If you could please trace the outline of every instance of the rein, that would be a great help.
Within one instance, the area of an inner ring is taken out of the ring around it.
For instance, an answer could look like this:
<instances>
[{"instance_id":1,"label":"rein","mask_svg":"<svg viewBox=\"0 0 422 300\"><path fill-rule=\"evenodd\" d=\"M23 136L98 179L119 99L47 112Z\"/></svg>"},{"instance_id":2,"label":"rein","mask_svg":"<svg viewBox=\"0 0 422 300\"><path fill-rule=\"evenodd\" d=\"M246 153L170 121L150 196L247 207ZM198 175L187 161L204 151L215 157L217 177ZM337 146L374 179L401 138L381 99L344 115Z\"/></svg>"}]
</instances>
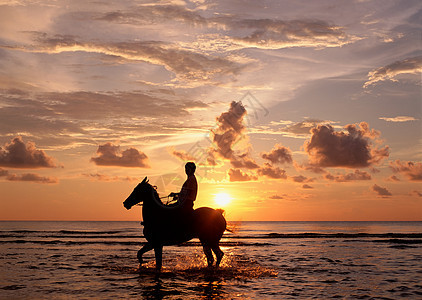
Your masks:
<instances>
[{"instance_id":1,"label":"rein","mask_svg":"<svg viewBox=\"0 0 422 300\"><path fill-rule=\"evenodd\" d=\"M167 200L165 204L165 205L169 205L170 202L174 200L170 200L169 198L171 197L167 196L162 196L164 197L159 197L160 200L166 198L167 198ZM142 208L143 204L143 203L139 203L134 205L139 206L141 206Z\"/></svg>"}]
</instances>

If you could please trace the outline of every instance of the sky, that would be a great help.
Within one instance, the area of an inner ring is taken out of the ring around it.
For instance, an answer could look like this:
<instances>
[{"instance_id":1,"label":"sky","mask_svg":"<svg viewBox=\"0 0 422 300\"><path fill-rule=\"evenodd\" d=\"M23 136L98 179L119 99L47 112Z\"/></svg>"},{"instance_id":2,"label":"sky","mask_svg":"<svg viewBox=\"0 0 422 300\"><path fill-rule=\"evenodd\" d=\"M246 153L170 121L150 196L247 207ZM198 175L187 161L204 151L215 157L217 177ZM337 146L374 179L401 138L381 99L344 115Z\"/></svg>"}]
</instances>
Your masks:
<instances>
[{"instance_id":1,"label":"sky","mask_svg":"<svg viewBox=\"0 0 422 300\"><path fill-rule=\"evenodd\" d=\"M179 191L185 179L184 164L188 161L196 162L199 190L195 206L224 207L227 220L309 221L422 220L422 119L421 84L422 60L422 5L421 1L365 0L330 1L223 1L192 0L156 1L47 1L0 0L0 220L140 220L141 207L125 210L122 203L140 181L146 176L162 196Z\"/></svg>"}]
</instances>

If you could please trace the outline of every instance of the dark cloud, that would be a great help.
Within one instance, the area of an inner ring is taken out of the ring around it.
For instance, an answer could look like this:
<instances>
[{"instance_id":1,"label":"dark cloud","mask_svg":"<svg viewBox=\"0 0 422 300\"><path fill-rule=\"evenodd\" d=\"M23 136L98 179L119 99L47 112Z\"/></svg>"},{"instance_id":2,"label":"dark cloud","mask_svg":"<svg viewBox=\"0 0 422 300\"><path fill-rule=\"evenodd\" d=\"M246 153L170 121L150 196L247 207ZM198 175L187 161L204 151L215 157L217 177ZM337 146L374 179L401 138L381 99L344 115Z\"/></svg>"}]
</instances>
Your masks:
<instances>
[{"instance_id":1,"label":"dark cloud","mask_svg":"<svg viewBox=\"0 0 422 300\"><path fill-rule=\"evenodd\" d=\"M245 130L245 126L243 124L243 119L247 112L241 102L232 101L229 109L227 112L223 112L220 116L216 118L217 123L218 127L213 131L213 142L215 142L217 146L216 151L220 156L227 159L231 159L234 154L233 146L239 139Z\"/></svg>"},{"instance_id":2,"label":"dark cloud","mask_svg":"<svg viewBox=\"0 0 422 300\"><path fill-rule=\"evenodd\" d=\"M208 25L208 20L200 15L200 14L183 6L175 5L148 5L146 6L141 6L135 7L129 11L119 11L109 12L96 19L99 20L124 24L139 25L154 24L172 21L177 21L196 26L201 25Z\"/></svg>"},{"instance_id":3,"label":"dark cloud","mask_svg":"<svg viewBox=\"0 0 422 300\"><path fill-rule=\"evenodd\" d=\"M293 161L290 149L286 147L276 144L272 150L270 152L266 153L265 152L261 154L261 157L269 161L274 164L292 163Z\"/></svg>"},{"instance_id":4,"label":"dark cloud","mask_svg":"<svg viewBox=\"0 0 422 300\"><path fill-rule=\"evenodd\" d=\"M359 128L353 124L345 126L346 132L336 132L332 126L328 125L321 125L311 130L312 135L310 140L305 142L304 147L309 157L309 164L318 167L340 167L347 168L368 167L374 164L378 163L389 155L389 150L388 145L380 149L373 148L373 141L379 136L379 132L370 129L367 123L363 122L359 124Z\"/></svg>"},{"instance_id":5,"label":"dark cloud","mask_svg":"<svg viewBox=\"0 0 422 300\"><path fill-rule=\"evenodd\" d=\"M226 32L231 32L230 36L238 35L235 37L231 38L231 42L241 47L251 47L267 49L274 49L296 47L315 47L319 48L328 47L339 47L357 40L354 36L346 34L342 27L319 20L290 20L268 19L242 19L233 15L229 16L222 15L209 17L204 17L197 11L191 10L183 6L175 5L149 5L134 8L129 11L117 11L109 12L98 18L100 20L125 24L139 25L175 22L180 22L191 26L214 27Z\"/></svg>"},{"instance_id":6,"label":"dark cloud","mask_svg":"<svg viewBox=\"0 0 422 300\"><path fill-rule=\"evenodd\" d=\"M33 142L27 142L27 144L24 143L21 137L14 137L10 143L6 143L4 147L0 147L0 166L15 168L51 168L56 166L52 158L50 157L42 150L37 149Z\"/></svg>"},{"instance_id":7,"label":"dark cloud","mask_svg":"<svg viewBox=\"0 0 422 300\"><path fill-rule=\"evenodd\" d=\"M315 47L319 48L328 47L338 47L355 41L356 37L346 34L341 27L319 20L295 20L287 21L272 19L246 19L234 23L236 27L242 27L252 29L252 33L247 36L240 38L234 38L235 41L245 46L267 49L275 49L295 47Z\"/></svg>"},{"instance_id":8,"label":"dark cloud","mask_svg":"<svg viewBox=\"0 0 422 300\"><path fill-rule=\"evenodd\" d=\"M60 181L56 178L52 177L47 177L41 176L37 174L32 173L16 174L10 174L9 171L4 169L0 168L0 177L5 177L6 180L11 181L22 181L26 182L45 183L57 183Z\"/></svg>"},{"instance_id":9,"label":"dark cloud","mask_svg":"<svg viewBox=\"0 0 422 300\"><path fill-rule=\"evenodd\" d=\"M273 195L268 198L272 199L284 199L284 197L279 195Z\"/></svg>"},{"instance_id":10,"label":"dark cloud","mask_svg":"<svg viewBox=\"0 0 422 300\"><path fill-rule=\"evenodd\" d=\"M369 78L367 82L365 82L364 87L368 87L370 85L380 81L391 80L395 81L395 77L401 74L416 74L422 72L422 56L415 57L409 58L403 60L397 61L391 64L384 67L381 67L370 72L369 72L368 76Z\"/></svg>"},{"instance_id":11,"label":"dark cloud","mask_svg":"<svg viewBox=\"0 0 422 300\"><path fill-rule=\"evenodd\" d=\"M264 162L264 166L260 167L258 170L258 174L262 176L264 176L275 179L285 179L287 178L286 171L277 167L272 166L271 164L265 163Z\"/></svg>"},{"instance_id":12,"label":"dark cloud","mask_svg":"<svg viewBox=\"0 0 422 300\"><path fill-rule=\"evenodd\" d=\"M300 171L304 170L306 171L310 171L319 174L326 173L326 170L325 170L321 167L314 165L312 165L307 162L300 164L296 162L294 162L294 166L296 170Z\"/></svg>"},{"instance_id":13,"label":"dark cloud","mask_svg":"<svg viewBox=\"0 0 422 300\"><path fill-rule=\"evenodd\" d=\"M230 161L231 165L236 168L255 169L259 168L259 165L251 158L249 153L248 152L237 156L233 156L231 160Z\"/></svg>"},{"instance_id":14,"label":"dark cloud","mask_svg":"<svg viewBox=\"0 0 422 300\"><path fill-rule=\"evenodd\" d=\"M378 196L385 197L389 197L393 195L385 188L381 187L376 184L375 183L372 187L372 190L378 194Z\"/></svg>"},{"instance_id":15,"label":"dark cloud","mask_svg":"<svg viewBox=\"0 0 422 300\"><path fill-rule=\"evenodd\" d=\"M49 183L47 184L53 183L57 183L60 181L56 178L52 177L47 177L41 176L37 174L31 173L26 173L24 174L19 174L21 175L15 174L10 174L5 178L9 181L22 181L26 182L45 183Z\"/></svg>"},{"instance_id":16,"label":"dark cloud","mask_svg":"<svg viewBox=\"0 0 422 300\"><path fill-rule=\"evenodd\" d=\"M241 181L253 181L258 179L256 176L250 175L246 173L239 169L236 169L230 168L228 172L230 182Z\"/></svg>"},{"instance_id":17,"label":"dark cloud","mask_svg":"<svg viewBox=\"0 0 422 300\"><path fill-rule=\"evenodd\" d=\"M344 174L340 174L334 175L329 173L324 175L324 178L328 180L339 182L343 182L359 180L371 180L371 176L368 172L364 171L356 170L352 173Z\"/></svg>"},{"instance_id":18,"label":"dark cloud","mask_svg":"<svg viewBox=\"0 0 422 300\"><path fill-rule=\"evenodd\" d=\"M260 167L250 156L248 149L242 149L235 151L234 147L244 136L246 129L243 123L244 117L246 116L247 112L241 102L232 101L229 109L227 112L223 112L220 116L216 118L217 126L212 132L212 141L215 146L209 147L207 161L211 164L215 163L217 157L230 161L233 167L237 168L256 169Z\"/></svg>"},{"instance_id":19,"label":"dark cloud","mask_svg":"<svg viewBox=\"0 0 422 300\"><path fill-rule=\"evenodd\" d=\"M171 153L171 154L180 159L184 161L196 161L195 157L194 157L185 151L181 150L182 151L177 150L173 150Z\"/></svg>"},{"instance_id":20,"label":"dark cloud","mask_svg":"<svg viewBox=\"0 0 422 300\"><path fill-rule=\"evenodd\" d=\"M307 184L305 184L301 187L304 189L313 189L313 187Z\"/></svg>"},{"instance_id":21,"label":"dark cloud","mask_svg":"<svg viewBox=\"0 0 422 300\"><path fill-rule=\"evenodd\" d=\"M422 163L416 162L406 161L408 162L403 162L399 160L397 160L393 162L390 162L390 167L392 168L393 172L399 173L405 176L408 180L413 181L422 181Z\"/></svg>"},{"instance_id":22,"label":"dark cloud","mask_svg":"<svg viewBox=\"0 0 422 300\"><path fill-rule=\"evenodd\" d=\"M120 146L111 143L107 143L99 146L97 151L98 157L92 157L90 161L94 162L96 165L107 166L134 167L149 168L149 164L147 155L141 152L134 148L129 148L121 152L120 150Z\"/></svg>"},{"instance_id":23,"label":"dark cloud","mask_svg":"<svg viewBox=\"0 0 422 300\"><path fill-rule=\"evenodd\" d=\"M386 181L390 181L397 182L401 180L397 177L398 176L392 175L386 179L388 180Z\"/></svg>"},{"instance_id":24,"label":"dark cloud","mask_svg":"<svg viewBox=\"0 0 422 300\"><path fill-rule=\"evenodd\" d=\"M291 176L290 178L295 182L301 183L308 182L312 182L315 180L312 178L308 178L302 175L298 175L296 176Z\"/></svg>"}]
</instances>

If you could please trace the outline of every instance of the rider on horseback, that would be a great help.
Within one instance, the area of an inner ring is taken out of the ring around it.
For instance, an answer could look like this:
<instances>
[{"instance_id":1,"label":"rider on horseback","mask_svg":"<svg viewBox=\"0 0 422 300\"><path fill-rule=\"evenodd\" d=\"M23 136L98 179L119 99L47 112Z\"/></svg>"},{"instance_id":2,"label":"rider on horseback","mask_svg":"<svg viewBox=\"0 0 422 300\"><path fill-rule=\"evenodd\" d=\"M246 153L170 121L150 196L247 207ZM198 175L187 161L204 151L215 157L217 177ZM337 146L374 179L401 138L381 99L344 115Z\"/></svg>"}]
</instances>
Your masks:
<instances>
[{"instance_id":1,"label":"rider on horseback","mask_svg":"<svg viewBox=\"0 0 422 300\"><path fill-rule=\"evenodd\" d=\"M196 178L194 174L196 169L196 165L192 162L188 162L185 166L185 171L187 176L187 180L184 183L179 193L170 193L168 197L173 197L179 203L183 213L189 213L193 211L193 202L195 201L197 194L198 186Z\"/></svg>"}]
</instances>

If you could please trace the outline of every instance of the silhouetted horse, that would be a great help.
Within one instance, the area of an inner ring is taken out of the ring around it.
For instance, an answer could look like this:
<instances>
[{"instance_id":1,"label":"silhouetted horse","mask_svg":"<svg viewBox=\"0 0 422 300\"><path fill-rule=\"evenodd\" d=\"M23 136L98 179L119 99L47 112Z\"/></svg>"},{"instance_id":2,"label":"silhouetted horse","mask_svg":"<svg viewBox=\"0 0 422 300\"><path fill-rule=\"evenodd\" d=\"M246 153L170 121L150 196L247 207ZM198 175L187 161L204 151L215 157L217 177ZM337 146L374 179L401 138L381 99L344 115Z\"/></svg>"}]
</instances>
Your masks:
<instances>
[{"instance_id":1,"label":"silhouetted horse","mask_svg":"<svg viewBox=\"0 0 422 300\"><path fill-rule=\"evenodd\" d=\"M142 214L144 227L143 232L147 242L138 252L137 256L141 265L143 261L142 256L145 252L155 249L156 270L160 270L162 265L162 246L179 244L196 237L199 238L208 262L208 266L212 266L214 259L211 250L216 254L216 266L218 267L224 254L219 247L219 242L226 228L226 221L220 210L204 207L196 209L192 212L185 213L182 207L164 205L161 201L154 187L150 185L145 177L143 181L135 187L133 191L123 203L124 207L128 209L137 204L143 202Z\"/></svg>"}]
</instances>

